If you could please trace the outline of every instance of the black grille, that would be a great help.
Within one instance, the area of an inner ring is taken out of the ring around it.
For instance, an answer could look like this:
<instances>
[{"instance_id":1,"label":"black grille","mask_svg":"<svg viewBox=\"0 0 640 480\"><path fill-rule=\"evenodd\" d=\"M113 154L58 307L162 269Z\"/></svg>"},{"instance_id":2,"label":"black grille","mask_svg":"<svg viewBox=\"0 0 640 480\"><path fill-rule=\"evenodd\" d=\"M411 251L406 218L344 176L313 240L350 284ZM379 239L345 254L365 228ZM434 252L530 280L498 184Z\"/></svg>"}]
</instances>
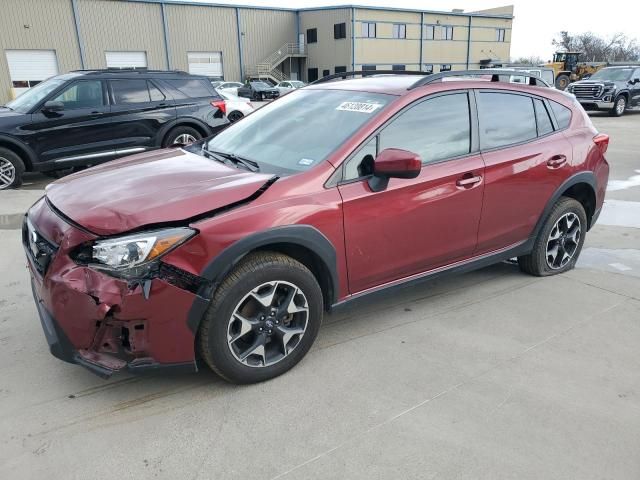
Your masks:
<instances>
[{"instance_id":1,"label":"black grille","mask_svg":"<svg viewBox=\"0 0 640 480\"><path fill-rule=\"evenodd\" d=\"M574 84L572 91L577 98L598 98L602 95L603 89L603 85L593 84L582 85Z\"/></svg>"},{"instance_id":2,"label":"black grille","mask_svg":"<svg viewBox=\"0 0 640 480\"><path fill-rule=\"evenodd\" d=\"M57 246L45 239L33 226L29 221L27 217L25 217L22 230L22 239L27 255L31 260L35 268L40 275L44 275L51 261L54 257L57 250Z\"/></svg>"}]
</instances>

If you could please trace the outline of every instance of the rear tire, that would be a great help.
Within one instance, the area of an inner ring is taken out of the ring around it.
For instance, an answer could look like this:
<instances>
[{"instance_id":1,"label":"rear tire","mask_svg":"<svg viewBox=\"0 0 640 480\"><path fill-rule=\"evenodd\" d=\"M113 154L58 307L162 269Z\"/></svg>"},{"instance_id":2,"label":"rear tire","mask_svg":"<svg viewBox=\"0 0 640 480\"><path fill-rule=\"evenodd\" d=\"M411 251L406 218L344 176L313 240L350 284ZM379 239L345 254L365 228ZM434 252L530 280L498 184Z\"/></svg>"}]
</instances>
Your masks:
<instances>
[{"instance_id":1,"label":"rear tire","mask_svg":"<svg viewBox=\"0 0 640 480\"><path fill-rule=\"evenodd\" d=\"M247 255L228 275L216 291L199 329L197 343L199 354L213 371L229 382L243 384L265 381L284 373L293 367L306 355L317 335L322 321L323 309L323 299L322 292L315 277L304 265L290 257L274 252L255 252Z\"/></svg>"},{"instance_id":2,"label":"rear tire","mask_svg":"<svg viewBox=\"0 0 640 480\"><path fill-rule=\"evenodd\" d=\"M195 129L191 127L183 126L178 126L169 131L169 133L167 134L163 143L163 147L167 147L178 144L187 144L192 143L202 138L201 133Z\"/></svg>"},{"instance_id":3,"label":"rear tire","mask_svg":"<svg viewBox=\"0 0 640 480\"><path fill-rule=\"evenodd\" d=\"M555 85L558 90L565 90L569 84L570 83L570 79L568 75L564 74L561 74L557 76L555 81Z\"/></svg>"},{"instance_id":4,"label":"rear tire","mask_svg":"<svg viewBox=\"0 0 640 480\"><path fill-rule=\"evenodd\" d=\"M25 167L21 158L14 152L8 149L0 147L0 190L15 188L18 188L22 183L22 178L25 171Z\"/></svg>"},{"instance_id":5,"label":"rear tire","mask_svg":"<svg viewBox=\"0 0 640 480\"><path fill-rule=\"evenodd\" d=\"M618 117L622 116L625 112L627 105L627 98L623 95L619 95L616 99L614 103L614 107L609 111L609 115L614 117Z\"/></svg>"},{"instance_id":6,"label":"rear tire","mask_svg":"<svg viewBox=\"0 0 640 480\"><path fill-rule=\"evenodd\" d=\"M528 255L518 257L518 261L521 271L536 276L547 276L562 273L574 268L584 243L586 231L588 226L586 213L581 203L570 197L561 197L553 208L535 240L532 252Z\"/></svg>"}]
</instances>

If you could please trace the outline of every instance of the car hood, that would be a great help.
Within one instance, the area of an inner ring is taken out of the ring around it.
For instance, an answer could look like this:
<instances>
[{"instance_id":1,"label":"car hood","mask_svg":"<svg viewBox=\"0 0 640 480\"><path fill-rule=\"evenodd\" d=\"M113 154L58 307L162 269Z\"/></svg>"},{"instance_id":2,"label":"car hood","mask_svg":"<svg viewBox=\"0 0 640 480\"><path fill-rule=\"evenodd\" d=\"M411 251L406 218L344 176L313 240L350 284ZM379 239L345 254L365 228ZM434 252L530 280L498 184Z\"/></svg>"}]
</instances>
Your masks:
<instances>
[{"instance_id":1,"label":"car hood","mask_svg":"<svg viewBox=\"0 0 640 480\"><path fill-rule=\"evenodd\" d=\"M125 232L148 225L184 221L250 198L272 179L272 175L256 173L227 166L217 161L180 149L170 149L144 153L109 162L58 180L47 187L46 196L52 205L70 219L95 234L108 235Z\"/></svg>"},{"instance_id":2,"label":"car hood","mask_svg":"<svg viewBox=\"0 0 640 480\"><path fill-rule=\"evenodd\" d=\"M579 84L582 85L598 85L611 86L615 85L615 82L608 80L601 80L593 79L595 80L588 79L584 79L586 80L582 80L574 82L573 85Z\"/></svg>"},{"instance_id":3,"label":"car hood","mask_svg":"<svg viewBox=\"0 0 640 480\"><path fill-rule=\"evenodd\" d=\"M24 115L23 113L16 112L8 108L4 107L0 107L0 117L12 117Z\"/></svg>"}]
</instances>

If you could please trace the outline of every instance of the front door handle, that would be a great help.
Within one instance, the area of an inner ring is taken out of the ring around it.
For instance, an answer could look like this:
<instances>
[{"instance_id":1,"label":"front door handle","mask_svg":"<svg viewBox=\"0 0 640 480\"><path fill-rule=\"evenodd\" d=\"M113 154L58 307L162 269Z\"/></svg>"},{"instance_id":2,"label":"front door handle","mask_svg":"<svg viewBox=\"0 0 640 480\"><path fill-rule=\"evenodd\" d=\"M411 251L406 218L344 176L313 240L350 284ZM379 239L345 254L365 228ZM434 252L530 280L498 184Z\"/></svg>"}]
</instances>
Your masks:
<instances>
[{"instance_id":1,"label":"front door handle","mask_svg":"<svg viewBox=\"0 0 640 480\"><path fill-rule=\"evenodd\" d=\"M550 168L558 168L565 164L567 160L566 156L559 154L561 155L556 155L550 158L547 162L547 166Z\"/></svg>"},{"instance_id":2,"label":"front door handle","mask_svg":"<svg viewBox=\"0 0 640 480\"><path fill-rule=\"evenodd\" d=\"M481 182L482 180L482 176L478 175L476 176L466 176L457 180L455 184L459 187L469 188Z\"/></svg>"}]
</instances>

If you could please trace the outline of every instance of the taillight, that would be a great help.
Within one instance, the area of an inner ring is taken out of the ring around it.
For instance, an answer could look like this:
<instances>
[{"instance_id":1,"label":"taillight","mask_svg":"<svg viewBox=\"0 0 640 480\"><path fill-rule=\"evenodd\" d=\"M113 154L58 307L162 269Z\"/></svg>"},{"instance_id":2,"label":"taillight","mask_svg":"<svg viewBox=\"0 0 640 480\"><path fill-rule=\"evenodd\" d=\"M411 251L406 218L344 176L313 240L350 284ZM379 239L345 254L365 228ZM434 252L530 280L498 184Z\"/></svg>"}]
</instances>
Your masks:
<instances>
[{"instance_id":1,"label":"taillight","mask_svg":"<svg viewBox=\"0 0 640 480\"><path fill-rule=\"evenodd\" d=\"M224 101L225 100L220 100L216 101L212 101L211 104L213 107L217 107L222 113L226 115L226 105Z\"/></svg>"},{"instance_id":2,"label":"taillight","mask_svg":"<svg viewBox=\"0 0 640 480\"><path fill-rule=\"evenodd\" d=\"M600 150L603 155L605 154L608 148L609 142L609 135L600 133L593 138L593 140L596 145Z\"/></svg>"}]
</instances>

